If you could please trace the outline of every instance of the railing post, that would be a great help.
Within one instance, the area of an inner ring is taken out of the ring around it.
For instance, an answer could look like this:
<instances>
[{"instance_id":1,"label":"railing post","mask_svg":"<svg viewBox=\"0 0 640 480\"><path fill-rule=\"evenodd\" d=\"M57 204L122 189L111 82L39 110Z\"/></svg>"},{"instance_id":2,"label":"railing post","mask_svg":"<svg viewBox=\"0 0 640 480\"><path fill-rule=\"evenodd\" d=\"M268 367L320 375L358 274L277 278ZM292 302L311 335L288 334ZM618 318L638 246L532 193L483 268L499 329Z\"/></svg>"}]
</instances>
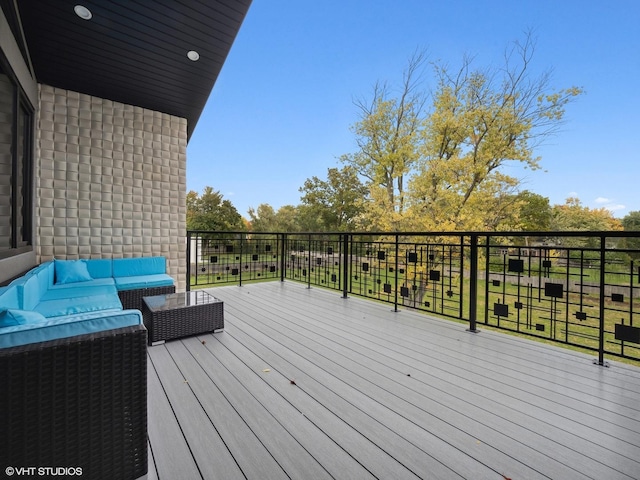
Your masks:
<instances>
[{"instance_id":1,"label":"railing post","mask_svg":"<svg viewBox=\"0 0 640 480\"><path fill-rule=\"evenodd\" d=\"M464 317L464 313L463 309L464 301L464 269L465 265L464 258L464 235L460 235L460 288L459 313L459 317L461 321Z\"/></svg>"},{"instance_id":2,"label":"railing post","mask_svg":"<svg viewBox=\"0 0 640 480\"><path fill-rule=\"evenodd\" d=\"M600 238L600 284L599 307L599 336L598 359L597 364L601 366L607 366L604 360L605 330L605 302L606 298L605 291L605 280L606 270L605 266L606 256L606 238L603 234Z\"/></svg>"},{"instance_id":3,"label":"railing post","mask_svg":"<svg viewBox=\"0 0 640 480\"><path fill-rule=\"evenodd\" d=\"M399 236L397 233L395 236L395 275L395 285L394 308L394 312L398 312L398 283L399 279L398 275L399 257Z\"/></svg>"},{"instance_id":4,"label":"railing post","mask_svg":"<svg viewBox=\"0 0 640 480\"><path fill-rule=\"evenodd\" d=\"M311 287L311 235L309 232L308 239L307 252L308 252L307 273L307 288L310 289Z\"/></svg>"},{"instance_id":5,"label":"railing post","mask_svg":"<svg viewBox=\"0 0 640 480\"><path fill-rule=\"evenodd\" d=\"M186 271L186 291L190 291L191 283L191 233L189 230L187 233L187 238L186 256L187 260ZM197 245L196 247L196 254L197 252Z\"/></svg>"},{"instance_id":6,"label":"railing post","mask_svg":"<svg viewBox=\"0 0 640 480\"><path fill-rule=\"evenodd\" d=\"M476 324L477 318L477 308L478 298L477 294L478 278L478 237L476 234L472 234L470 238L470 287L469 310L469 327L468 331L475 333L478 332Z\"/></svg>"},{"instance_id":7,"label":"railing post","mask_svg":"<svg viewBox=\"0 0 640 480\"><path fill-rule=\"evenodd\" d=\"M280 260L281 283L285 281L286 275L286 258L285 260L286 251L287 233L277 234L282 236L281 237Z\"/></svg>"},{"instance_id":8,"label":"railing post","mask_svg":"<svg viewBox=\"0 0 640 480\"><path fill-rule=\"evenodd\" d=\"M239 234L240 238L240 248L239 263L238 267L239 281L239 285L241 288L242 284L242 273L243 267L242 269L243 259L243 237L242 233Z\"/></svg>"},{"instance_id":9,"label":"railing post","mask_svg":"<svg viewBox=\"0 0 640 480\"><path fill-rule=\"evenodd\" d=\"M345 233L341 234L342 252L342 272L343 294L343 298L348 298L348 288L350 275L349 268L349 258L348 254L349 250L349 234Z\"/></svg>"}]
</instances>

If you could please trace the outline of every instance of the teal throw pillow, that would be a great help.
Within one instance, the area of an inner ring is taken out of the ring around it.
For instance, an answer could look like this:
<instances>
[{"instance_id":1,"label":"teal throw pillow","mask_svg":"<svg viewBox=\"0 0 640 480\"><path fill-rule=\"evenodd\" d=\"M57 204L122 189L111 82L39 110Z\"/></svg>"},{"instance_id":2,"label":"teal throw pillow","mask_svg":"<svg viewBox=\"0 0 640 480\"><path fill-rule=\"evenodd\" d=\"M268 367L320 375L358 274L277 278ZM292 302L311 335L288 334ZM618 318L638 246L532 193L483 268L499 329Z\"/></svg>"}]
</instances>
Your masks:
<instances>
[{"instance_id":1,"label":"teal throw pillow","mask_svg":"<svg viewBox=\"0 0 640 480\"><path fill-rule=\"evenodd\" d=\"M86 262L79 260L55 260L55 275L56 279L55 283L62 284L80 282L92 280L92 278L88 271Z\"/></svg>"},{"instance_id":2,"label":"teal throw pillow","mask_svg":"<svg viewBox=\"0 0 640 480\"><path fill-rule=\"evenodd\" d=\"M38 312L26 310L10 309L6 310L0 311L0 327L7 327L30 323L38 323L47 319L43 315Z\"/></svg>"}]
</instances>

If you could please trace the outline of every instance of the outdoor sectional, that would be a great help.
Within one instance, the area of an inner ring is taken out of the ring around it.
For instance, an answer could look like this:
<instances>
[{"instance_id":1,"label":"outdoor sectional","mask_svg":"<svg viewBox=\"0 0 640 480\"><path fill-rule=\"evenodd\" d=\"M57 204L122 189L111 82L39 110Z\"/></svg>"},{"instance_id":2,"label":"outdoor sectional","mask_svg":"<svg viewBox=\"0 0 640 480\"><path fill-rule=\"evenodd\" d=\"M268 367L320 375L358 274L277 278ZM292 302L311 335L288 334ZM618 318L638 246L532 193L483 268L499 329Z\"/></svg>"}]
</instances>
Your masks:
<instances>
[{"instance_id":1,"label":"outdoor sectional","mask_svg":"<svg viewBox=\"0 0 640 480\"><path fill-rule=\"evenodd\" d=\"M166 274L164 256L125 259L100 259L45 262L0 290L0 452L0 462L3 466L70 467L82 469L84 478L137 478L147 473L147 410L146 359L147 335L140 310L141 296L175 292L174 280Z\"/></svg>"}]
</instances>

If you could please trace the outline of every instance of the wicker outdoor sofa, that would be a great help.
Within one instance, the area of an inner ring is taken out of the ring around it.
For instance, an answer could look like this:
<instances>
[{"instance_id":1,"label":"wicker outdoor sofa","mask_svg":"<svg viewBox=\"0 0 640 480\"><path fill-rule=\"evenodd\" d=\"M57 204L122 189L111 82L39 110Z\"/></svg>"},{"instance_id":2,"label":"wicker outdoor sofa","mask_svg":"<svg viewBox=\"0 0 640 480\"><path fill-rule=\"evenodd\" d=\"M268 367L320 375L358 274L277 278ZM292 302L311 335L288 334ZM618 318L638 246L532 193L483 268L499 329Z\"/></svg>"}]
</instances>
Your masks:
<instances>
[{"instance_id":1,"label":"wicker outdoor sofa","mask_svg":"<svg viewBox=\"0 0 640 480\"><path fill-rule=\"evenodd\" d=\"M146 354L147 332L143 325L139 325L34 344L0 349L0 420L0 463L3 468L38 467L73 468L75 476L93 479L137 479L147 473L147 362Z\"/></svg>"},{"instance_id":2,"label":"wicker outdoor sofa","mask_svg":"<svg viewBox=\"0 0 640 480\"><path fill-rule=\"evenodd\" d=\"M142 296L174 292L173 280L164 273L165 259L160 256L139 259L97 260L46 262L0 290L0 464L6 473L22 474L26 472L34 477L73 476L95 479L137 479L147 473L147 333L140 310Z\"/></svg>"}]
</instances>

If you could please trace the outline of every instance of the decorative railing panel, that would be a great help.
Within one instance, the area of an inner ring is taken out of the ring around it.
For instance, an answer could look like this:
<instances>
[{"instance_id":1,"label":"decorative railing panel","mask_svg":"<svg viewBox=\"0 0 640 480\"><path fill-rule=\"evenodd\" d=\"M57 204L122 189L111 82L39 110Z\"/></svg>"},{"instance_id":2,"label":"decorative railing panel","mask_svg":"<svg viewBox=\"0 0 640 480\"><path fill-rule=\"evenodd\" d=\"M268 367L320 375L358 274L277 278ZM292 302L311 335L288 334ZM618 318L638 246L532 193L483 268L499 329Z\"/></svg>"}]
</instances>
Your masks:
<instances>
[{"instance_id":1,"label":"decorative railing panel","mask_svg":"<svg viewBox=\"0 0 640 480\"><path fill-rule=\"evenodd\" d=\"M411 308L468 322L471 332L485 325L598 351L598 363L604 364L604 354L640 359L640 249L630 247L640 245L640 232L614 232L462 233L363 233L301 234L226 232L188 232L189 286L198 287L270 280L291 280L340 291L344 296L355 295L392 304L394 309Z\"/></svg>"},{"instance_id":2,"label":"decorative railing panel","mask_svg":"<svg viewBox=\"0 0 640 480\"><path fill-rule=\"evenodd\" d=\"M284 277L289 279L303 282L311 285L315 285L338 290L342 290L342 261L344 257L342 250L342 244L339 237L335 236L311 235L287 235L284 244L285 249L284 260Z\"/></svg>"},{"instance_id":3,"label":"decorative railing panel","mask_svg":"<svg viewBox=\"0 0 640 480\"><path fill-rule=\"evenodd\" d=\"M391 303L396 307L403 306L457 318L462 315L463 282L462 278L463 252L464 246L460 244L459 238L437 238L414 235L398 235L375 240L371 240L361 235L352 235L350 240L349 263L349 293Z\"/></svg>"},{"instance_id":4,"label":"decorative railing panel","mask_svg":"<svg viewBox=\"0 0 640 480\"><path fill-rule=\"evenodd\" d=\"M190 281L187 283L191 286L208 286L216 284L242 283L242 282L280 279L281 259L280 254L282 237L278 235L258 235L249 237L245 234L200 232L196 235L188 235L188 268Z\"/></svg>"}]
</instances>

